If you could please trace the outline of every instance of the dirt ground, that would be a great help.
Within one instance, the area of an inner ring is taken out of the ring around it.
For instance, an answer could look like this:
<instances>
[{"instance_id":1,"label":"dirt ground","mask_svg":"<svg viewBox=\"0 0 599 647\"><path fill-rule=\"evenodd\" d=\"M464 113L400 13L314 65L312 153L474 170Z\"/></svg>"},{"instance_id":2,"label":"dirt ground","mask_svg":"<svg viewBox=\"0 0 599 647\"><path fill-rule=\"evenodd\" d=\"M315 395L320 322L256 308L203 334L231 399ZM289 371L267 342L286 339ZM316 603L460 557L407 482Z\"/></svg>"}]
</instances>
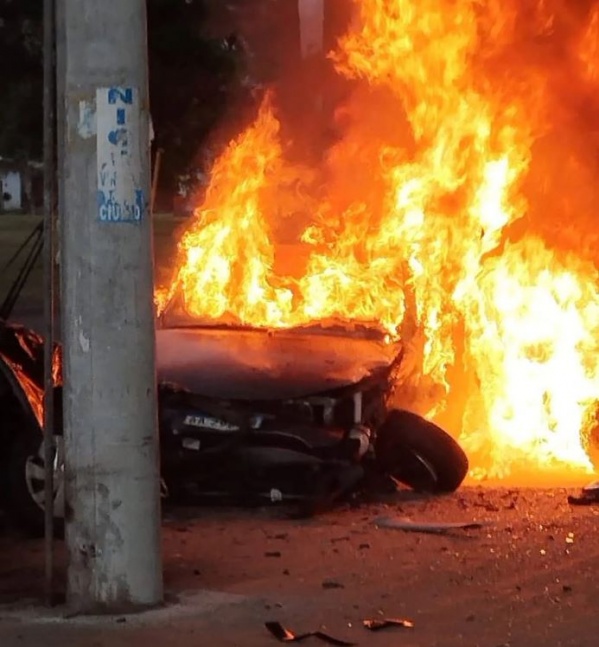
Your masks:
<instances>
[{"instance_id":1,"label":"dirt ground","mask_svg":"<svg viewBox=\"0 0 599 647\"><path fill-rule=\"evenodd\" d=\"M164 569L168 603L163 610L128 618L65 619L63 608L48 612L36 605L42 590L43 542L19 539L9 528L0 533L0 646L75 645L94 647L193 645L267 646L278 642L264 628L265 621L276 620L298 633L320 629L359 645L520 647L597 646L599 638L598 596L599 542L597 536L599 508L569 506L565 489L522 489L466 487L456 494L441 498L423 498L403 491L382 502L340 509L310 520L292 520L279 508L253 510L186 508L164 512ZM475 521L489 524L480 528L435 535L377 527L374 520L382 516L405 517L415 521ZM374 633L361 626L364 619L401 617L414 621L413 629L392 628ZM64 580L64 546L58 545L59 580Z\"/></svg>"}]
</instances>

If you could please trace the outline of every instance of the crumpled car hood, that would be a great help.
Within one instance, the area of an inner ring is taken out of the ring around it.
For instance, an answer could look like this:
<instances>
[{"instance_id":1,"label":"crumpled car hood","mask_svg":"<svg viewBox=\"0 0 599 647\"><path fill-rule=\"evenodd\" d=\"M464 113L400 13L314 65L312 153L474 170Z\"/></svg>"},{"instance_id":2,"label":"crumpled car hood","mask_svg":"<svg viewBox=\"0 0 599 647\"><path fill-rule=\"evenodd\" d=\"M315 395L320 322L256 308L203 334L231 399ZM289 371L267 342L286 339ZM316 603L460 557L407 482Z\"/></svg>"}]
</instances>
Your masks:
<instances>
[{"instance_id":1,"label":"crumpled car hood","mask_svg":"<svg viewBox=\"0 0 599 647\"><path fill-rule=\"evenodd\" d=\"M199 395L221 399L242 400L265 400L292 399L325 392L357 383L379 369L389 368L401 353L400 345L356 337L287 331L268 332L255 330L228 330L204 328L175 328L156 330L158 384L173 384ZM24 404L28 403L41 428L43 415L43 338L22 326L0 322L0 370L13 386ZM61 348L56 344L53 364L56 386L62 385Z\"/></svg>"},{"instance_id":2,"label":"crumpled car hood","mask_svg":"<svg viewBox=\"0 0 599 647\"><path fill-rule=\"evenodd\" d=\"M171 383L200 395L224 399L255 400L291 399L324 392L351 385L369 376L373 371L390 366L400 353L399 345L355 337L287 331L270 332L255 330L229 330L202 328L157 329L157 359L158 381Z\"/></svg>"}]
</instances>

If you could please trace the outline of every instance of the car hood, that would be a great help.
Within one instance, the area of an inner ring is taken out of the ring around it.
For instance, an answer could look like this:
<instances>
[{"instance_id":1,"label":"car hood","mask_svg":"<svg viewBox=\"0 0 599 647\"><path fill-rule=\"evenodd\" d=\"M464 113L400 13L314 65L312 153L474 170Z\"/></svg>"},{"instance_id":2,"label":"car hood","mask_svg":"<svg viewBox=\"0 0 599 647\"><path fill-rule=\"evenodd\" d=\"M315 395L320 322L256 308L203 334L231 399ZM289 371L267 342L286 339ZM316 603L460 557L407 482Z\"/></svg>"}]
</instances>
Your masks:
<instances>
[{"instance_id":1,"label":"car hood","mask_svg":"<svg viewBox=\"0 0 599 647\"><path fill-rule=\"evenodd\" d=\"M290 399L321 393L351 385L368 377L378 369L389 367L400 354L399 344L390 344L370 339L329 334L317 334L291 331L229 330L202 328L157 329L157 360L158 382L171 383L197 394L215 398L250 400Z\"/></svg>"}]
</instances>

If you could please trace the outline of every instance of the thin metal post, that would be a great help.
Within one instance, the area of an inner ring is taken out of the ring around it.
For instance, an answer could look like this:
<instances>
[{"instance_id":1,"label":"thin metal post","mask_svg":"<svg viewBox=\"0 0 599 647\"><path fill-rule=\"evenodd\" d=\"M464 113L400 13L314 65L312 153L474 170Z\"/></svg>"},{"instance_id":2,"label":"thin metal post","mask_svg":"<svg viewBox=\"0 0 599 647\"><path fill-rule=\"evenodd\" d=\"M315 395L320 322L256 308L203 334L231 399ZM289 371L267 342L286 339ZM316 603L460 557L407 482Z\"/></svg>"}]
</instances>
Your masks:
<instances>
[{"instance_id":1,"label":"thin metal post","mask_svg":"<svg viewBox=\"0 0 599 647\"><path fill-rule=\"evenodd\" d=\"M323 49L324 33L324 0L298 0L298 4L300 24L300 45L302 58L308 58L321 53Z\"/></svg>"},{"instance_id":2,"label":"thin metal post","mask_svg":"<svg viewBox=\"0 0 599 647\"><path fill-rule=\"evenodd\" d=\"M151 200L150 209L150 213L153 215L155 211L155 205L158 185L160 170L161 161L163 150L159 148L156 152L154 164L154 168L152 182Z\"/></svg>"},{"instance_id":3,"label":"thin metal post","mask_svg":"<svg viewBox=\"0 0 599 647\"><path fill-rule=\"evenodd\" d=\"M59 145L61 180L61 313L63 350L66 517L66 539L69 552L67 602L72 613L126 612L160 604L163 595L160 535L160 488L158 452L153 289L152 225L149 210L151 196L146 21L146 0L60 0L59 68L64 76L59 85L65 115Z\"/></svg>"},{"instance_id":4,"label":"thin metal post","mask_svg":"<svg viewBox=\"0 0 599 647\"><path fill-rule=\"evenodd\" d=\"M54 592L54 462L55 457L54 444L54 388L53 367L54 327L54 226L56 164L55 163L56 141L55 118L55 74L54 59L55 27L55 7L54 0L44 0L43 18L44 22L44 75L43 105L44 117L43 153L44 171L44 314L45 324L44 347L44 444L45 479L45 593L46 601L49 605L53 604Z\"/></svg>"}]
</instances>

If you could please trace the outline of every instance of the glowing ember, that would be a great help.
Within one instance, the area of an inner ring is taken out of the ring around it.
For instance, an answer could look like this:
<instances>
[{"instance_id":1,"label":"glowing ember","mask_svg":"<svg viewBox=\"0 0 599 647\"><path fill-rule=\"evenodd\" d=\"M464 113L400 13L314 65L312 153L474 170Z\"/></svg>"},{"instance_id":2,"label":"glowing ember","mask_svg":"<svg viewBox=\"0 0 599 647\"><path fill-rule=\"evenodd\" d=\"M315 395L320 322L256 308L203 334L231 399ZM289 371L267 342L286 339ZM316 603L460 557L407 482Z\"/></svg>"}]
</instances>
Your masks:
<instances>
[{"instance_id":1,"label":"glowing ember","mask_svg":"<svg viewBox=\"0 0 599 647\"><path fill-rule=\"evenodd\" d=\"M356 89L339 114L345 130L317 169L289 163L275 114L276 97L267 96L254 123L227 147L214 167L207 196L180 243L180 259L172 284L156 294L160 303L203 321L230 321L258 327L288 327L337 321L375 326L404 340L417 367L402 389L420 395L411 404L430 416L452 414L454 430L470 453L474 476L506 476L516 465L550 466L557 463L585 470L591 468L581 442L585 417L599 399L599 302L596 267L588 245L582 245L597 199L590 185L598 163L578 119L573 119L572 92L563 92L563 80L576 85L576 96L587 97L598 80L599 4L587 12L567 13L565 3L538 1L536 7L518 10L518 1L480 4L471 0L361 0L355 3L355 22L332 55L336 72Z\"/></svg>"}]
</instances>

